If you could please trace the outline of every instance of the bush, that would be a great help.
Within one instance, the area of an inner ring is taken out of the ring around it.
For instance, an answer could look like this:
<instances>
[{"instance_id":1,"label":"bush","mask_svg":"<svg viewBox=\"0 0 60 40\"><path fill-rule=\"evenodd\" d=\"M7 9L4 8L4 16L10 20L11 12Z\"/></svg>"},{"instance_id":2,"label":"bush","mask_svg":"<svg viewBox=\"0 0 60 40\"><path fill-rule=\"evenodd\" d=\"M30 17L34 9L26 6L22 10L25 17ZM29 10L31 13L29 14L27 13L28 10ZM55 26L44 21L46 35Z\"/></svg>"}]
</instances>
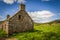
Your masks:
<instances>
[{"instance_id":1,"label":"bush","mask_svg":"<svg viewBox=\"0 0 60 40\"><path fill-rule=\"evenodd\" d=\"M0 30L0 37L5 37L6 35L6 33L2 30Z\"/></svg>"},{"instance_id":2,"label":"bush","mask_svg":"<svg viewBox=\"0 0 60 40\"><path fill-rule=\"evenodd\" d=\"M0 38L1 40L5 40L6 34L3 30L0 30Z\"/></svg>"}]
</instances>

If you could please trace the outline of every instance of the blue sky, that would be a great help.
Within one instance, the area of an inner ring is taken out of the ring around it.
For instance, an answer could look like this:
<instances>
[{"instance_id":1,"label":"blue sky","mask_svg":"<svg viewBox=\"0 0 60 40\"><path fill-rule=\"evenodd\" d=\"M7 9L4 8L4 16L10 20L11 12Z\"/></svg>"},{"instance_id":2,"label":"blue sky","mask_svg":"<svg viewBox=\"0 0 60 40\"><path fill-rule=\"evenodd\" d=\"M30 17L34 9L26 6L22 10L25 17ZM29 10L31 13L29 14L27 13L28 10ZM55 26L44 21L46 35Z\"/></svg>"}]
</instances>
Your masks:
<instances>
[{"instance_id":1,"label":"blue sky","mask_svg":"<svg viewBox=\"0 0 60 40\"><path fill-rule=\"evenodd\" d=\"M5 19L7 14L10 14L8 15L12 16L20 10L19 6L21 2L25 4L26 6L26 10L31 17L35 22L41 23L42 21L42 23L47 22L58 19L60 19L60 0L0 0L0 20L4 20Z\"/></svg>"}]
</instances>

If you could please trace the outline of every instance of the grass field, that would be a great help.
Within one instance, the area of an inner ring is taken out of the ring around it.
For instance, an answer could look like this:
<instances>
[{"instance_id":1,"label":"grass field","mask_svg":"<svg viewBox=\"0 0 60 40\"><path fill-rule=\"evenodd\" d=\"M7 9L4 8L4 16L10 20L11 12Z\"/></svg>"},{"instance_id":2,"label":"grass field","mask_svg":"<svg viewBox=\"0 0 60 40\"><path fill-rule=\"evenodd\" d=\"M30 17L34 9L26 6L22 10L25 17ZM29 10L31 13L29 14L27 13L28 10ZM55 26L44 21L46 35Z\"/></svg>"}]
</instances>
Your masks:
<instances>
[{"instance_id":1,"label":"grass field","mask_svg":"<svg viewBox=\"0 0 60 40\"><path fill-rule=\"evenodd\" d=\"M45 24L35 24L34 27L36 30L41 30L45 32L53 32L57 33L60 32L60 24L51 24L53 25Z\"/></svg>"},{"instance_id":2,"label":"grass field","mask_svg":"<svg viewBox=\"0 0 60 40\"><path fill-rule=\"evenodd\" d=\"M60 24L55 24L51 25L47 24L34 24L34 31L33 32L29 31L29 32L17 33L13 34L11 37L17 38L19 40L60 40Z\"/></svg>"}]
</instances>

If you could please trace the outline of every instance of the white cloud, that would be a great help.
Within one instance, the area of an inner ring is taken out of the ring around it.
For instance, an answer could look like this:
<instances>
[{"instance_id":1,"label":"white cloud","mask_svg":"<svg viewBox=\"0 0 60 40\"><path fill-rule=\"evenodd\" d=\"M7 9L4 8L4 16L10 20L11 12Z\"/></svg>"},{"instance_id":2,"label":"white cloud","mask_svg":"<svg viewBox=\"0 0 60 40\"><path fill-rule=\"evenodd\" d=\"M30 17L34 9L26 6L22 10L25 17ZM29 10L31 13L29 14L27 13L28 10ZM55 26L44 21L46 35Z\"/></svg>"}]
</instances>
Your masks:
<instances>
[{"instance_id":1,"label":"white cloud","mask_svg":"<svg viewBox=\"0 0 60 40\"><path fill-rule=\"evenodd\" d=\"M2 1L8 4L12 4L17 0L4 0Z\"/></svg>"},{"instance_id":2,"label":"white cloud","mask_svg":"<svg viewBox=\"0 0 60 40\"><path fill-rule=\"evenodd\" d=\"M0 16L0 20L1 19L4 17Z\"/></svg>"},{"instance_id":3,"label":"white cloud","mask_svg":"<svg viewBox=\"0 0 60 40\"><path fill-rule=\"evenodd\" d=\"M24 0L4 0L2 1L8 4L13 4L14 2L23 3L27 1Z\"/></svg>"},{"instance_id":4,"label":"white cloud","mask_svg":"<svg viewBox=\"0 0 60 40\"><path fill-rule=\"evenodd\" d=\"M40 0L43 1L51 1L49 0Z\"/></svg>"},{"instance_id":5,"label":"white cloud","mask_svg":"<svg viewBox=\"0 0 60 40\"><path fill-rule=\"evenodd\" d=\"M27 1L23 0L18 0L18 3L25 3Z\"/></svg>"},{"instance_id":6,"label":"white cloud","mask_svg":"<svg viewBox=\"0 0 60 40\"><path fill-rule=\"evenodd\" d=\"M2 16L0 14L0 21L4 20Z\"/></svg>"},{"instance_id":7,"label":"white cloud","mask_svg":"<svg viewBox=\"0 0 60 40\"><path fill-rule=\"evenodd\" d=\"M29 12L28 13L35 22L40 23L41 22L42 23L51 21L50 18L56 14L54 14L51 12L46 10L42 10L44 11L41 11Z\"/></svg>"}]
</instances>

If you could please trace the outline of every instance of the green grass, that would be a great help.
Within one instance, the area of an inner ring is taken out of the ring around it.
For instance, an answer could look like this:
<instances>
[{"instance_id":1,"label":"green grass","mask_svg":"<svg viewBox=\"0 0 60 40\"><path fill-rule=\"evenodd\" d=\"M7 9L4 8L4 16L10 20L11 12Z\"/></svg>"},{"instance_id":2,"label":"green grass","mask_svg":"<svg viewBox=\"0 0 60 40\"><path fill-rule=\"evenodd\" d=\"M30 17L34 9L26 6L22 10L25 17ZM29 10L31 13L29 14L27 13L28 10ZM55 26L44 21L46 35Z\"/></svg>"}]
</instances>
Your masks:
<instances>
[{"instance_id":1,"label":"green grass","mask_svg":"<svg viewBox=\"0 0 60 40\"><path fill-rule=\"evenodd\" d=\"M2 30L0 30L0 38L1 36L4 37L6 36L6 33Z\"/></svg>"},{"instance_id":2,"label":"green grass","mask_svg":"<svg viewBox=\"0 0 60 40\"><path fill-rule=\"evenodd\" d=\"M19 40L60 40L60 24L48 25L50 24L34 24L34 31L30 32L32 31L20 33L16 33L10 36L16 38Z\"/></svg>"},{"instance_id":3,"label":"green grass","mask_svg":"<svg viewBox=\"0 0 60 40\"><path fill-rule=\"evenodd\" d=\"M51 24L53 25L46 24L36 25L35 23L34 28L37 30L41 30L45 32L57 32L55 33L60 32L60 24Z\"/></svg>"}]
</instances>

